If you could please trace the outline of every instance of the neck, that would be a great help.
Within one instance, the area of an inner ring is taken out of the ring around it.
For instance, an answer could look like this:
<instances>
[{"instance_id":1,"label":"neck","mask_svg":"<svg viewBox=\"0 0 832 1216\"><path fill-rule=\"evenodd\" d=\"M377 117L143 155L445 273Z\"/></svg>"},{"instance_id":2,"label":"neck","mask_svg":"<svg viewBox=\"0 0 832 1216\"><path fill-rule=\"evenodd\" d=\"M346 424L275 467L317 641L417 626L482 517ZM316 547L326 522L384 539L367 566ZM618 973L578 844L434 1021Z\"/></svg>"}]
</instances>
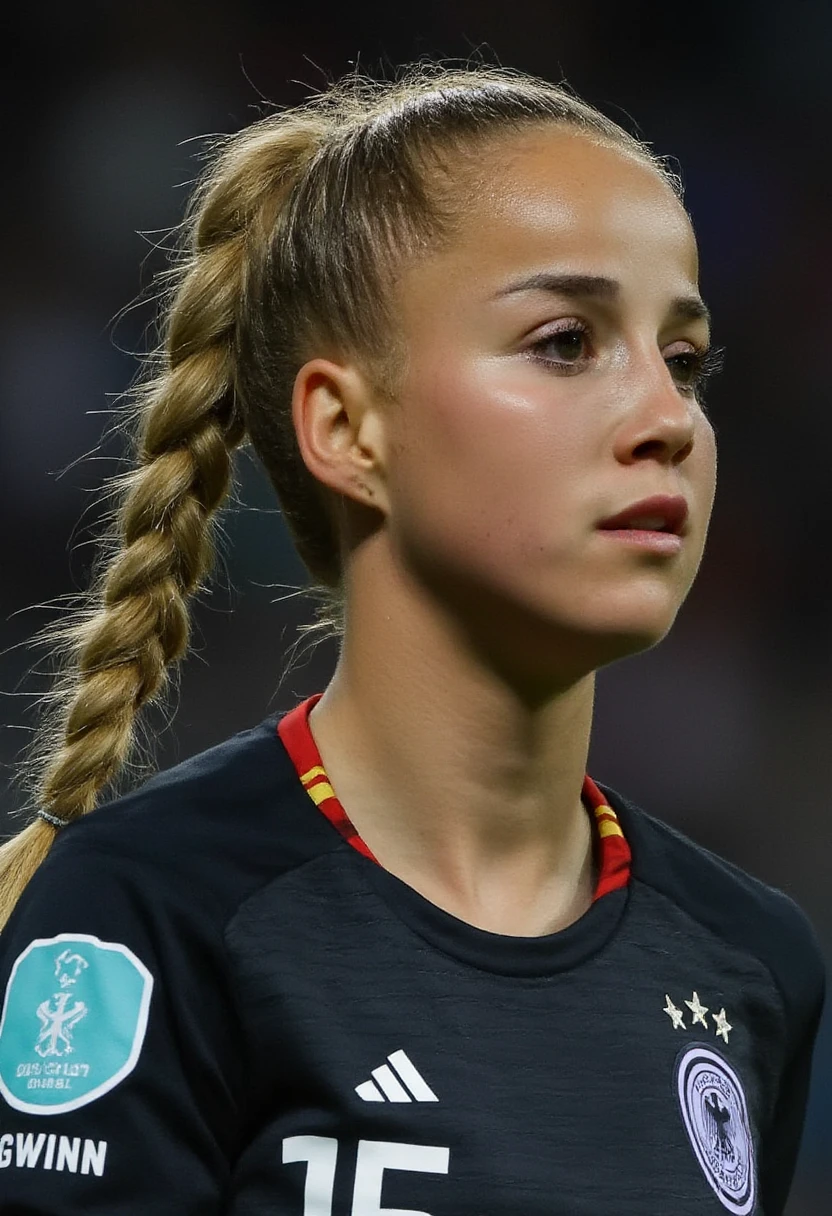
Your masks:
<instances>
[{"instance_id":1,"label":"neck","mask_svg":"<svg viewBox=\"0 0 832 1216\"><path fill-rule=\"evenodd\" d=\"M388 581L384 595L353 606L335 675L310 716L310 725L333 788L357 830L382 865L438 905L472 924L497 932L530 936L557 930L577 919L591 903L594 886L591 821L581 801L593 710L594 677L592 673L531 707L478 657L465 651L447 620L423 602L392 603Z\"/></svg>"}]
</instances>

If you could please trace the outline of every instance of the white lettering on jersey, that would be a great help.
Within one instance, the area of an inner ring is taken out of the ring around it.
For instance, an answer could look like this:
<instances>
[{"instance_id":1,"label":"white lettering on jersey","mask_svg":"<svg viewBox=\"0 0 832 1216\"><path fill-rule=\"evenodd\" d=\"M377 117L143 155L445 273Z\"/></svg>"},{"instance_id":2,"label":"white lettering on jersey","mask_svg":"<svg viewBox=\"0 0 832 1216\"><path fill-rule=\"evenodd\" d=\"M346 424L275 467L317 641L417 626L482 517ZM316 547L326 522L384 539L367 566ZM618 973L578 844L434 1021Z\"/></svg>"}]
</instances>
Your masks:
<instances>
[{"instance_id":1,"label":"white lettering on jersey","mask_svg":"<svg viewBox=\"0 0 832 1216\"><path fill-rule=\"evenodd\" d=\"M359 1140L351 1216L430 1216L430 1214L412 1209L393 1209L380 1207L384 1170L394 1170L442 1174L448 1174L450 1149L446 1147L391 1142ZM284 1163L307 1162L303 1216L331 1216L338 1149L338 1141L334 1138L309 1135L284 1138L282 1159Z\"/></svg>"},{"instance_id":2,"label":"white lettering on jersey","mask_svg":"<svg viewBox=\"0 0 832 1216\"><path fill-rule=\"evenodd\" d=\"M104 1172L108 1142L54 1134L39 1133L36 1137L33 1133L0 1134L0 1169L12 1167L33 1169L39 1167L44 1169L86 1174L92 1173L100 1178Z\"/></svg>"}]
</instances>

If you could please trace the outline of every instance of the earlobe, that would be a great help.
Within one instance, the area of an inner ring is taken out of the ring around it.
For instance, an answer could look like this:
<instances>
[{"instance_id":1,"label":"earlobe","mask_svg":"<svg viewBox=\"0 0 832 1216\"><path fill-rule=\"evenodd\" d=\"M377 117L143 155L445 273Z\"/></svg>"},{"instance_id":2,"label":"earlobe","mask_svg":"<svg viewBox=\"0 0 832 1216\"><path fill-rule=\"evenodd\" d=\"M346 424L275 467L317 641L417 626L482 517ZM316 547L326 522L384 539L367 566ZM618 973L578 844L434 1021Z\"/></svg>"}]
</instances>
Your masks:
<instances>
[{"instance_id":1,"label":"earlobe","mask_svg":"<svg viewBox=\"0 0 832 1216\"><path fill-rule=\"evenodd\" d=\"M381 453L378 449L379 431L374 414L375 407L366 379L356 367L318 358L305 363L296 376L292 400L293 422L301 455L306 466L315 478L334 491L360 502L378 505L375 483L381 464Z\"/></svg>"}]
</instances>

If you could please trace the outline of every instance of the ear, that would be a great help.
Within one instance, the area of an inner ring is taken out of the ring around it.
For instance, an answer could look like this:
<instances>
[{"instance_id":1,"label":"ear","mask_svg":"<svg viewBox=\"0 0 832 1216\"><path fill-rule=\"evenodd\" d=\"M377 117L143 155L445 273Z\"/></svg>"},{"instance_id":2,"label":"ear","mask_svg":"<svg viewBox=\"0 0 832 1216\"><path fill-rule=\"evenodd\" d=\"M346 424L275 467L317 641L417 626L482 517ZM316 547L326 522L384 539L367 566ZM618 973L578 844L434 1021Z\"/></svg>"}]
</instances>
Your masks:
<instances>
[{"instance_id":1,"label":"ear","mask_svg":"<svg viewBox=\"0 0 832 1216\"><path fill-rule=\"evenodd\" d=\"M324 358L314 358L300 369L295 379L292 401L292 415L299 446L305 465L316 479L337 493L365 505L386 511L384 429L380 408L367 379L355 365L338 363Z\"/></svg>"}]
</instances>

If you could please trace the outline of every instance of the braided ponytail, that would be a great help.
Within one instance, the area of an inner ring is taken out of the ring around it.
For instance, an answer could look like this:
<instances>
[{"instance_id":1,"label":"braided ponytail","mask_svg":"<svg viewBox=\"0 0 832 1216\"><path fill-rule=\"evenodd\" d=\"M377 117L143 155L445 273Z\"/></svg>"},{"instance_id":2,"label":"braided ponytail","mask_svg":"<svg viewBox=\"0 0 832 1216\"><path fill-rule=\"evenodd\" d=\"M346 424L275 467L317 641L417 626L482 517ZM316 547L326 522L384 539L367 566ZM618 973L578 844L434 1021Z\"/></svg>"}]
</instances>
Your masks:
<instances>
[{"instance_id":1,"label":"braided ponytail","mask_svg":"<svg viewBox=\"0 0 832 1216\"><path fill-rule=\"evenodd\" d=\"M125 426L131 433L136 468L107 482L105 493L120 499L104 538L92 586L69 623L48 625L34 641L48 643L59 660L60 670L46 698L47 708L21 775L40 811L30 824L0 848L0 928L4 925L27 883L48 852L59 828L95 809L100 792L128 762L134 746L138 711L164 693L171 667L187 653L190 630L188 601L211 573L214 557L213 531L216 513L228 496L233 482L231 455L247 436L234 389L234 340L247 251L254 227L273 224L273 213L303 158L313 150L317 131L309 123L255 131L222 151L193 197L182 227L185 249L179 265L166 273L168 303L163 344L147 363L151 372L130 394Z\"/></svg>"},{"instance_id":2,"label":"braided ponytail","mask_svg":"<svg viewBox=\"0 0 832 1216\"><path fill-rule=\"evenodd\" d=\"M150 374L128 398L127 426L134 438L136 468L107 484L120 501L102 548L102 560L84 604L65 625L49 625L38 635L63 662L21 776L38 814L36 820L0 849L0 927L53 842L56 828L93 810L101 792L129 761L140 708L159 699L189 643L188 601L212 571L212 524L234 481L230 455L247 438L265 467L324 612L315 625L339 634L344 630L342 554L330 496L302 461L292 422L291 397L297 370L326 345L358 357L382 391L393 399L404 344L390 308L390 287L402 262L452 236L459 211L459 174L489 140L534 124L561 124L648 163L681 196L680 182L647 146L565 89L507 69L418 65L393 83L370 81L353 74L294 110L262 119L240 133L217 140L183 222L184 254L169 273L162 348L147 363Z\"/></svg>"}]
</instances>

